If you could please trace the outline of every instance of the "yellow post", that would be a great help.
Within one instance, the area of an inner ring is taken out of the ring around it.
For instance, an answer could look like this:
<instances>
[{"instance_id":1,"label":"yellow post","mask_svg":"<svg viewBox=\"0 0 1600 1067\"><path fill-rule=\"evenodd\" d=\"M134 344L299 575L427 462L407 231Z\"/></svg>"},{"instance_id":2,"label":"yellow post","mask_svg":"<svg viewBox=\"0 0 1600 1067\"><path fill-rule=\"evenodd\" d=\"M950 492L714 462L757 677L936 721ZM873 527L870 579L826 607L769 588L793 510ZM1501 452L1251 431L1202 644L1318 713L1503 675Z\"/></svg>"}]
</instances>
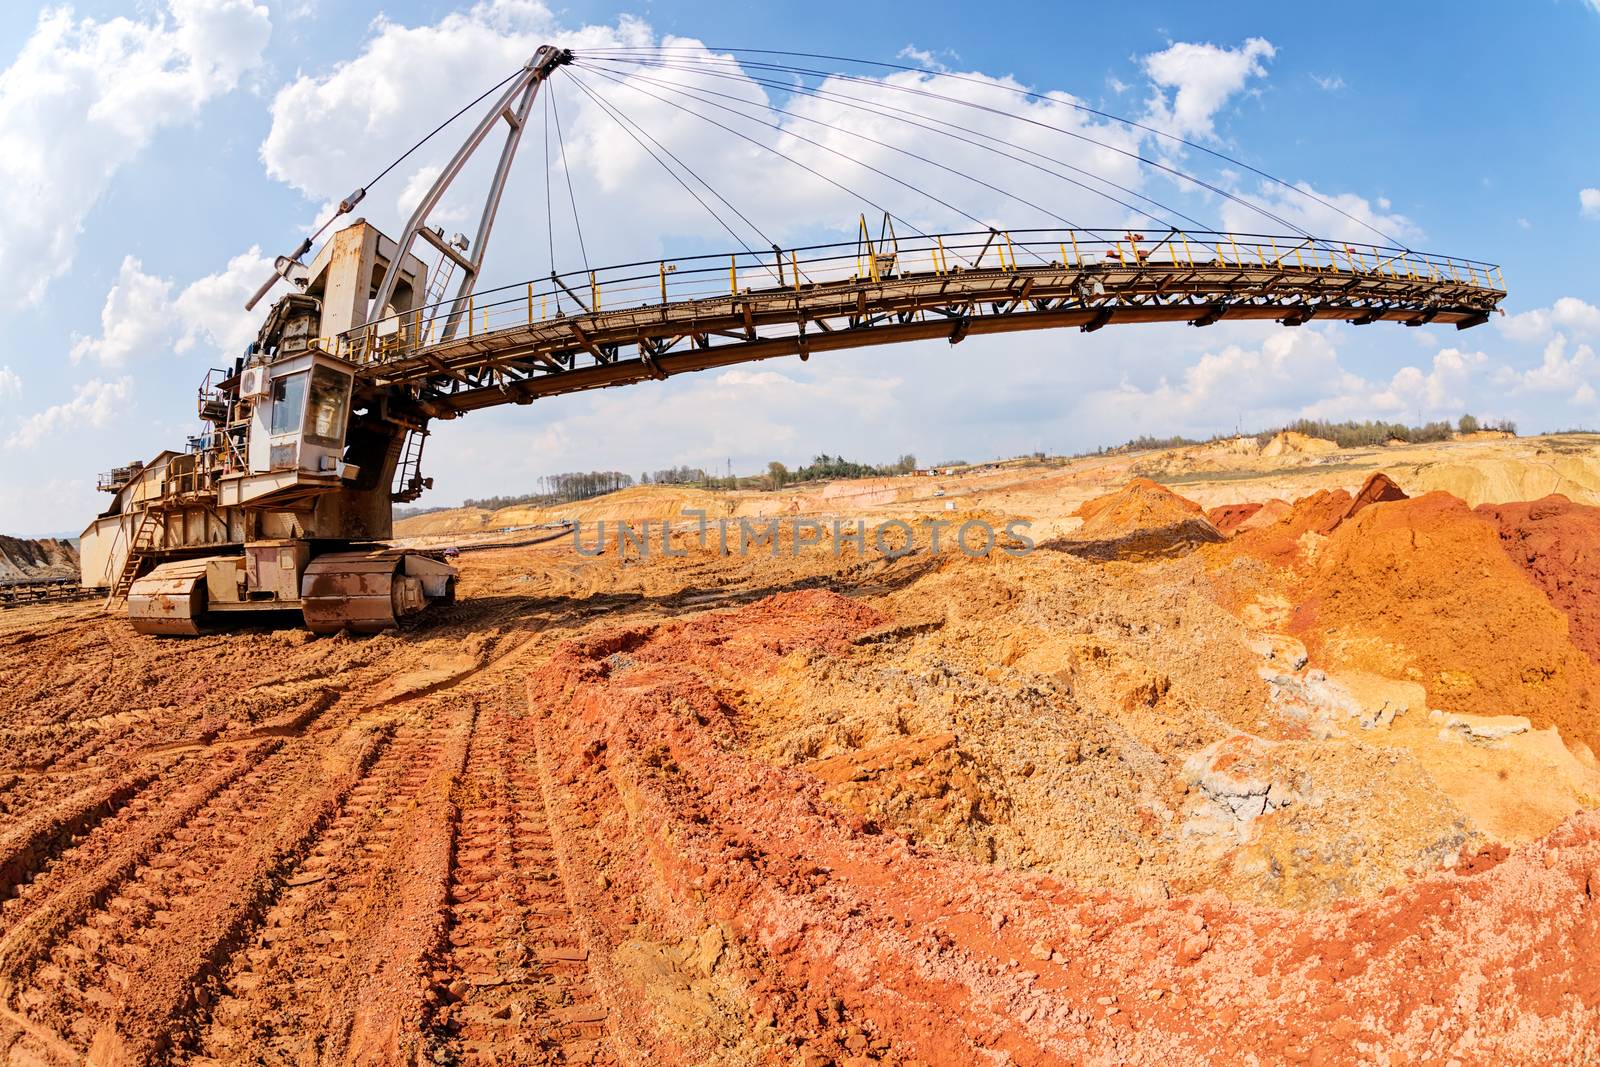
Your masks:
<instances>
[{"instance_id":1,"label":"yellow post","mask_svg":"<svg viewBox=\"0 0 1600 1067\"><path fill-rule=\"evenodd\" d=\"M1236 242L1233 236L1229 235L1230 244L1235 252L1235 266L1242 269L1242 259Z\"/></svg>"},{"instance_id":2,"label":"yellow post","mask_svg":"<svg viewBox=\"0 0 1600 1067\"><path fill-rule=\"evenodd\" d=\"M730 293L735 296L738 290L737 288L736 255L730 255Z\"/></svg>"},{"instance_id":3,"label":"yellow post","mask_svg":"<svg viewBox=\"0 0 1600 1067\"><path fill-rule=\"evenodd\" d=\"M1280 270L1282 267L1282 259L1281 252L1276 243L1275 238L1270 238L1271 243L1275 254L1275 264Z\"/></svg>"},{"instance_id":4,"label":"yellow post","mask_svg":"<svg viewBox=\"0 0 1600 1067\"><path fill-rule=\"evenodd\" d=\"M1193 268L1194 264L1193 261L1192 250L1185 234L1181 238L1185 253L1185 257L1189 266Z\"/></svg>"},{"instance_id":5,"label":"yellow post","mask_svg":"<svg viewBox=\"0 0 1600 1067\"><path fill-rule=\"evenodd\" d=\"M528 322L531 327L533 320L533 290L531 281L527 283L527 302Z\"/></svg>"},{"instance_id":6,"label":"yellow post","mask_svg":"<svg viewBox=\"0 0 1600 1067\"><path fill-rule=\"evenodd\" d=\"M937 267L937 271L941 276L948 273L946 253L942 241L942 236L936 236L937 252L936 263Z\"/></svg>"},{"instance_id":7,"label":"yellow post","mask_svg":"<svg viewBox=\"0 0 1600 1067\"><path fill-rule=\"evenodd\" d=\"M1503 269L1498 267L1495 269L1499 279L1499 288L1503 291L1505 288L1505 284L1503 276Z\"/></svg>"},{"instance_id":8,"label":"yellow post","mask_svg":"<svg viewBox=\"0 0 1600 1067\"><path fill-rule=\"evenodd\" d=\"M1065 268L1071 265L1067 255L1065 243L1060 243L1060 248L1062 259L1062 267Z\"/></svg>"},{"instance_id":9,"label":"yellow post","mask_svg":"<svg viewBox=\"0 0 1600 1067\"><path fill-rule=\"evenodd\" d=\"M1120 264L1122 261L1122 249L1121 242L1117 241L1115 244L1115 249L1117 254L1115 258Z\"/></svg>"},{"instance_id":10,"label":"yellow post","mask_svg":"<svg viewBox=\"0 0 1600 1067\"><path fill-rule=\"evenodd\" d=\"M661 302L664 306L668 301L666 275L664 260L659 265L660 288L661 296Z\"/></svg>"},{"instance_id":11,"label":"yellow post","mask_svg":"<svg viewBox=\"0 0 1600 1067\"><path fill-rule=\"evenodd\" d=\"M590 270L591 292L591 311L596 312L600 311L599 293L595 271Z\"/></svg>"},{"instance_id":12,"label":"yellow post","mask_svg":"<svg viewBox=\"0 0 1600 1067\"><path fill-rule=\"evenodd\" d=\"M1264 252L1262 247L1258 244L1256 248L1258 256L1259 265L1264 268L1265 264Z\"/></svg>"},{"instance_id":13,"label":"yellow post","mask_svg":"<svg viewBox=\"0 0 1600 1067\"><path fill-rule=\"evenodd\" d=\"M801 289L800 275L798 269L798 264L797 251L791 250L791 272L794 290L798 293Z\"/></svg>"},{"instance_id":14,"label":"yellow post","mask_svg":"<svg viewBox=\"0 0 1600 1067\"><path fill-rule=\"evenodd\" d=\"M1069 230L1069 235L1072 245L1077 266L1081 268L1083 265L1083 258L1076 239L1075 230Z\"/></svg>"},{"instance_id":15,"label":"yellow post","mask_svg":"<svg viewBox=\"0 0 1600 1067\"><path fill-rule=\"evenodd\" d=\"M1009 269L1014 272L1017 268L1016 263L1016 256L1014 247L1008 231L1004 235L1008 252L1009 250L1011 263Z\"/></svg>"}]
</instances>

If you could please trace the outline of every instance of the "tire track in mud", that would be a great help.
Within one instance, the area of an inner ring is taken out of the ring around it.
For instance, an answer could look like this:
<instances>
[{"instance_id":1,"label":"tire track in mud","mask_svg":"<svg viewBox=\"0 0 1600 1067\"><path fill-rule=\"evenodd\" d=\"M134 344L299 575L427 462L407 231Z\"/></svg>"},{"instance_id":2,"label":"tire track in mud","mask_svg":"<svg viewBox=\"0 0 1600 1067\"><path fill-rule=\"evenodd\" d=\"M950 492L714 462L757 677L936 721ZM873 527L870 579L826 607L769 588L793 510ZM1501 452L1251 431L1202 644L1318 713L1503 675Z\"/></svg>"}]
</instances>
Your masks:
<instances>
[{"instance_id":1,"label":"tire track in mud","mask_svg":"<svg viewBox=\"0 0 1600 1067\"><path fill-rule=\"evenodd\" d=\"M374 911L383 912L381 871L394 865L397 850L412 839L404 831L424 807L418 799L451 760L449 750L460 745L429 723L400 727L358 783L351 788L302 859L285 875L281 892L264 911L261 924L221 970L205 1022L194 1041L189 1063L297 1063L333 1054L341 1015L347 1024L358 1012L363 933Z\"/></svg>"},{"instance_id":2,"label":"tire track in mud","mask_svg":"<svg viewBox=\"0 0 1600 1067\"><path fill-rule=\"evenodd\" d=\"M459 793L460 809L449 899L450 931L434 977L439 1006L432 1016L433 1062L465 1064L618 1064L607 1026L609 1012L589 974L588 955L560 875L527 720L508 709L525 704L518 686L507 685L474 735L465 779Z\"/></svg>"}]
</instances>

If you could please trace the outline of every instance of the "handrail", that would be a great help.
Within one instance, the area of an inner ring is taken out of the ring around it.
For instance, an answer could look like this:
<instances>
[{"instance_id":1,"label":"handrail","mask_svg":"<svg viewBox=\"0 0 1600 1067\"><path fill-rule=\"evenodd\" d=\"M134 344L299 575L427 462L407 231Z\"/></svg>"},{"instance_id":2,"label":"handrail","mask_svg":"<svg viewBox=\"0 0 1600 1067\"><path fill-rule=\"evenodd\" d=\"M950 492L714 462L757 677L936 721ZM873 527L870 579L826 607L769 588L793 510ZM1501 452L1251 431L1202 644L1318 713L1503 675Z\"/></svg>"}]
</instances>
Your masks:
<instances>
[{"instance_id":1,"label":"handrail","mask_svg":"<svg viewBox=\"0 0 1600 1067\"><path fill-rule=\"evenodd\" d=\"M806 287L853 282L886 287L903 278L1026 270L1267 269L1293 274L1326 275L1330 273L1504 291L1503 275L1496 264L1363 242L1212 231L1155 231L1148 237L1136 231L1061 229L959 232L898 239L894 256L862 258L860 241L644 261L550 276L544 281L526 281L474 293L456 338L474 337L495 330L557 322L571 316L639 310L716 298L801 293ZM439 334L435 321L452 313L453 300L445 300L372 321L329 340L328 350L360 364L399 358L430 346Z\"/></svg>"}]
</instances>

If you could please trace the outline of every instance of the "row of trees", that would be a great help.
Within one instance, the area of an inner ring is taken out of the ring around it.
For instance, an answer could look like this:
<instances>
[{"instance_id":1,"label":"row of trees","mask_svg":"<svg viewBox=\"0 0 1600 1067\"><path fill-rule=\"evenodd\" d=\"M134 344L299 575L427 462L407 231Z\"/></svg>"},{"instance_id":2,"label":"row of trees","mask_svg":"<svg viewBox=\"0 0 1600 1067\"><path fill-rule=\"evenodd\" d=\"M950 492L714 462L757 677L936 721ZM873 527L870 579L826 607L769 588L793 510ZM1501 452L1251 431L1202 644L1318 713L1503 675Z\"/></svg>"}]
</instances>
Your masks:
<instances>
[{"instance_id":1,"label":"row of trees","mask_svg":"<svg viewBox=\"0 0 1600 1067\"><path fill-rule=\"evenodd\" d=\"M1470 414L1464 414L1457 422L1441 421L1429 422L1418 426L1375 420L1334 422L1327 420L1299 420L1277 428L1260 431L1253 435L1264 445L1280 432L1289 431L1331 441L1344 448L1380 446L1394 439L1414 444L1449 440L1457 433L1468 434L1486 430L1516 434L1516 422L1509 420L1481 420ZM1097 450L1102 454L1167 449L1197 445L1206 442L1180 435L1165 437L1141 435L1119 446ZM1208 439L1214 441L1229 439L1236 435L1222 434Z\"/></svg>"},{"instance_id":2,"label":"row of trees","mask_svg":"<svg viewBox=\"0 0 1600 1067\"><path fill-rule=\"evenodd\" d=\"M588 472L572 472L543 476L538 479L538 491L527 494L464 500L463 506L493 510L520 505L545 506L582 500L630 487L634 484L633 476L617 471L592 471Z\"/></svg>"},{"instance_id":3,"label":"row of trees","mask_svg":"<svg viewBox=\"0 0 1600 1067\"><path fill-rule=\"evenodd\" d=\"M1456 423L1437 421L1416 426L1375 420L1332 422L1325 420L1299 420L1280 428L1331 441L1343 448L1381 446L1392 439L1411 443L1425 443L1449 440L1457 433L1473 433L1485 429L1516 434L1516 424L1509 420L1482 421L1469 414L1464 414ZM1272 430L1257 434L1258 439L1264 443L1280 431Z\"/></svg>"}]
</instances>

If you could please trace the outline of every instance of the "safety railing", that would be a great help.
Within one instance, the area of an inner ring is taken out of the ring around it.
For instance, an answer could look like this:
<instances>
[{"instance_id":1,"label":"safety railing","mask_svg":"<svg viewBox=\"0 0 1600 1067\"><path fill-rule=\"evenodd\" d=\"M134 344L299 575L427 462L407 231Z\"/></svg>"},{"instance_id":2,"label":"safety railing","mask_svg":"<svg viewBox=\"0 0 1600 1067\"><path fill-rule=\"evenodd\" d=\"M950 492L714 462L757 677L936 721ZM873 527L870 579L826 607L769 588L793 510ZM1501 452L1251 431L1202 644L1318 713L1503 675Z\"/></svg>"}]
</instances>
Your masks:
<instances>
[{"instance_id":1,"label":"safety railing","mask_svg":"<svg viewBox=\"0 0 1600 1067\"><path fill-rule=\"evenodd\" d=\"M1503 292L1505 283L1498 264L1374 244L1270 235L1175 230L1150 236L1127 230L993 230L872 240L647 261L565 274L474 293L460 301L447 300L378 320L318 344L322 348L359 364L403 359L443 341L537 326L575 316L656 308L750 295L797 294L840 283L895 284L979 271L1002 272L1047 269L1105 272L1124 269L1276 271L1309 275L1370 276L1401 282L1465 286Z\"/></svg>"}]
</instances>

